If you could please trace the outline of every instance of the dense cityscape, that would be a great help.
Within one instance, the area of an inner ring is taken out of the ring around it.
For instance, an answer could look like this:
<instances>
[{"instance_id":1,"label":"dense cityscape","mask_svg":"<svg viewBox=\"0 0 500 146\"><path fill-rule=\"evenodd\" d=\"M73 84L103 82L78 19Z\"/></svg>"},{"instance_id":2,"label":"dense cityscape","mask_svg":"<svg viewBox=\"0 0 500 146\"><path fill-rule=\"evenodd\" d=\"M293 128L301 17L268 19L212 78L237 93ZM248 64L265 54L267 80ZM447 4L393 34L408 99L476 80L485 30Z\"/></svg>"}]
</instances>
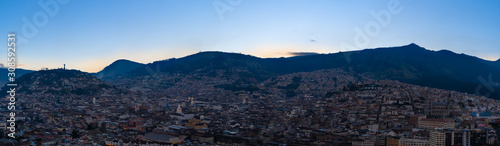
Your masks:
<instances>
[{"instance_id":1,"label":"dense cityscape","mask_svg":"<svg viewBox=\"0 0 500 146\"><path fill-rule=\"evenodd\" d=\"M351 145L355 146L410 145L422 146L431 145L498 145L499 111L500 101L469 94L413 85L390 80L369 80L369 74L355 76L340 69L332 69L288 74L269 79L258 85L256 90L228 90L217 87L215 82L225 80L217 76L196 81L197 74L183 75L159 75L156 80L148 80L143 83L162 85L174 78L181 78L164 90L150 91L133 87L137 91L125 90L127 86L136 85L144 79L121 79L113 81L113 87L104 87L99 79L85 73L72 70L57 69L37 72L31 84L20 87L18 110L16 117L19 120L15 139L2 139L2 143L14 143L18 145L73 145L77 144L96 145L276 145ZM65 91L76 91L83 87L88 90L94 85L100 85L101 89L96 90L96 94L58 94ZM1 122L4 132L2 137L6 138L7 122ZM61 77L61 73L68 76L54 79L55 75ZM7 118L9 114L4 114L2 118ZM3 104L10 99L5 98Z\"/></svg>"},{"instance_id":2,"label":"dense cityscape","mask_svg":"<svg viewBox=\"0 0 500 146\"><path fill-rule=\"evenodd\" d=\"M0 55L0 146L310 146L500 146L500 14L500 0L471 1L355 0L152 0L145 1L131 0L36 0L32 1L0 0L0 34L2 42Z\"/></svg>"}]
</instances>

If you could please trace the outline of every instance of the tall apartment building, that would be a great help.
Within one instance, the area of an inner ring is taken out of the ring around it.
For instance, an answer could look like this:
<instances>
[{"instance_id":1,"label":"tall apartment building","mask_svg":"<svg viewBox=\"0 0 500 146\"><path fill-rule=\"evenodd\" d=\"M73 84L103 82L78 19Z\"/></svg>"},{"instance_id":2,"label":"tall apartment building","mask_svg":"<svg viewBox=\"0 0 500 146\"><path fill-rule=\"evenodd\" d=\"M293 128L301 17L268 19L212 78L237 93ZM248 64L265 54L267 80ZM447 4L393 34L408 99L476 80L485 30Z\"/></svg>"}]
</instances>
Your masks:
<instances>
[{"instance_id":1,"label":"tall apartment building","mask_svg":"<svg viewBox=\"0 0 500 146\"><path fill-rule=\"evenodd\" d=\"M488 142L488 136L486 131L479 129L463 129L459 130L441 129L436 129L438 130L434 130L430 131L429 136L429 140L428 142L429 146L482 146Z\"/></svg>"},{"instance_id":2,"label":"tall apartment building","mask_svg":"<svg viewBox=\"0 0 500 146\"><path fill-rule=\"evenodd\" d=\"M485 131L478 129L469 129L465 130L456 130L454 134L454 144L458 145L471 146L482 146L482 145L487 143L487 134Z\"/></svg>"},{"instance_id":3,"label":"tall apartment building","mask_svg":"<svg viewBox=\"0 0 500 146\"><path fill-rule=\"evenodd\" d=\"M429 146L450 146L454 145L454 131L450 130L432 130L434 131L430 131L429 142Z\"/></svg>"}]
</instances>

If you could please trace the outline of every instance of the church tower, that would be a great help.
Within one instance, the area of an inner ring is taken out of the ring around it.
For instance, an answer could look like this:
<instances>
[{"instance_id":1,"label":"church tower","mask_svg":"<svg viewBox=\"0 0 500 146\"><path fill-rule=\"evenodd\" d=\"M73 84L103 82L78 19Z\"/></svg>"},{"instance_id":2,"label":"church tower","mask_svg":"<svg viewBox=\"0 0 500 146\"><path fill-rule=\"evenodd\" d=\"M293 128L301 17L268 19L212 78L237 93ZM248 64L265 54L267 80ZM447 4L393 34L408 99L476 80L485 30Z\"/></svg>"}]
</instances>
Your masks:
<instances>
[{"instance_id":1,"label":"church tower","mask_svg":"<svg viewBox=\"0 0 500 146\"><path fill-rule=\"evenodd\" d=\"M177 108L176 113L180 114L184 114L182 112L182 107L181 109L180 103Z\"/></svg>"}]
</instances>

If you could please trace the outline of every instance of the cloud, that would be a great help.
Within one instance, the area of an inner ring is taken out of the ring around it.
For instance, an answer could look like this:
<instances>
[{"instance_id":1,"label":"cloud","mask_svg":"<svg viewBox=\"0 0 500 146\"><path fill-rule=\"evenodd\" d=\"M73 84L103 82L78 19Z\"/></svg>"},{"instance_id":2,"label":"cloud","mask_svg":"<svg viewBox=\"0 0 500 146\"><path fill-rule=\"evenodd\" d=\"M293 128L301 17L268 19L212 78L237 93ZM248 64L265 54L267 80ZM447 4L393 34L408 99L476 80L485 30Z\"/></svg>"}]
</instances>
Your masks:
<instances>
[{"instance_id":1,"label":"cloud","mask_svg":"<svg viewBox=\"0 0 500 146\"><path fill-rule=\"evenodd\" d=\"M303 56L316 55L320 53L312 52L290 52L288 53L292 56Z\"/></svg>"}]
</instances>

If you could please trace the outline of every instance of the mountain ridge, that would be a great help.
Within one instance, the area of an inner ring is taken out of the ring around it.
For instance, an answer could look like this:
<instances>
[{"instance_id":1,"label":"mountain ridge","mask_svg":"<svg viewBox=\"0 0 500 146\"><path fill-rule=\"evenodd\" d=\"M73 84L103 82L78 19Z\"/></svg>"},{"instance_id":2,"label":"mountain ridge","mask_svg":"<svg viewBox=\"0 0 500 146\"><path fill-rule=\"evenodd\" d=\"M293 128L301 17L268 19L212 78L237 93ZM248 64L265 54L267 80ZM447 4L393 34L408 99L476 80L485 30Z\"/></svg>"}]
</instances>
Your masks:
<instances>
[{"instance_id":1,"label":"mountain ridge","mask_svg":"<svg viewBox=\"0 0 500 146\"><path fill-rule=\"evenodd\" d=\"M206 75L220 73L235 76L243 77L244 80L253 81L250 83L256 83L267 79L274 76L299 72L309 72L318 70L338 68L358 73L375 73L375 79L391 79L413 84L459 91L469 93L476 93L475 88L481 84L477 77L486 77L491 74L500 74L500 69L492 65L486 60L463 54L458 54L448 50L432 51L413 43L408 45L393 47L376 48L345 52L299 56L284 58L261 58L249 55L215 51L201 52L180 58L173 58L164 60L156 61L122 74L125 78L145 76L149 76L156 73L169 74L194 74L203 72ZM496 92L494 98L500 98L500 93ZM500 77L493 76L494 81L500 80ZM234 70L244 70L243 73ZM464 83L459 85L450 83ZM500 89L500 87L494 87Z\"/></svg>"},{"instance_id":2,"label":"mountain ridge","mask_svg":"<svg viewBox=\"0 0 500 146\"><path fill-rule=\"evenodd\" d=\"M9 82L9 77L7 75L9 71L8 72L8 68L0 68L0 75L1 73L0 80L0 86L2 86L6 83ZM16 78L18 78L24 75L25 74L30 73L35 71L24 69L18 68L17 67L15 72L16 74Z\"/></svg>"},{"instance_id":3,"label":"mountain ridge","mask_svg":"<svg viewBox=\"0 0 500 146\"><path fill-rule=\"evenodd\" d=\"M114 62L107 66L102 70L96 73L92 73L92 75L96 76L97 78L102 79L108 77L116 76L134 69L144 65L144 64L132 61L125 59L121 59L114 61Z\"/></svg>"},{"instance_id":4,"label":"mountain ridge","mask_svg":"<svg viewBox=\"0 0 500 146\"><path fill-rule=\"evenodd\" d=\"M102 94L104 89L109 90L116 89L112 86L111 86L88 73L77 70L53 69L51 70L42 70L28 73L16 79L17 86L16 89L16 94L24 94L28 96L35 95L42 93L45 94L49 94L53 96L61 96L84 95L97 95ZM5 95L9 87L3 86L1 95Z\"/></svg>"}]
</instances>

